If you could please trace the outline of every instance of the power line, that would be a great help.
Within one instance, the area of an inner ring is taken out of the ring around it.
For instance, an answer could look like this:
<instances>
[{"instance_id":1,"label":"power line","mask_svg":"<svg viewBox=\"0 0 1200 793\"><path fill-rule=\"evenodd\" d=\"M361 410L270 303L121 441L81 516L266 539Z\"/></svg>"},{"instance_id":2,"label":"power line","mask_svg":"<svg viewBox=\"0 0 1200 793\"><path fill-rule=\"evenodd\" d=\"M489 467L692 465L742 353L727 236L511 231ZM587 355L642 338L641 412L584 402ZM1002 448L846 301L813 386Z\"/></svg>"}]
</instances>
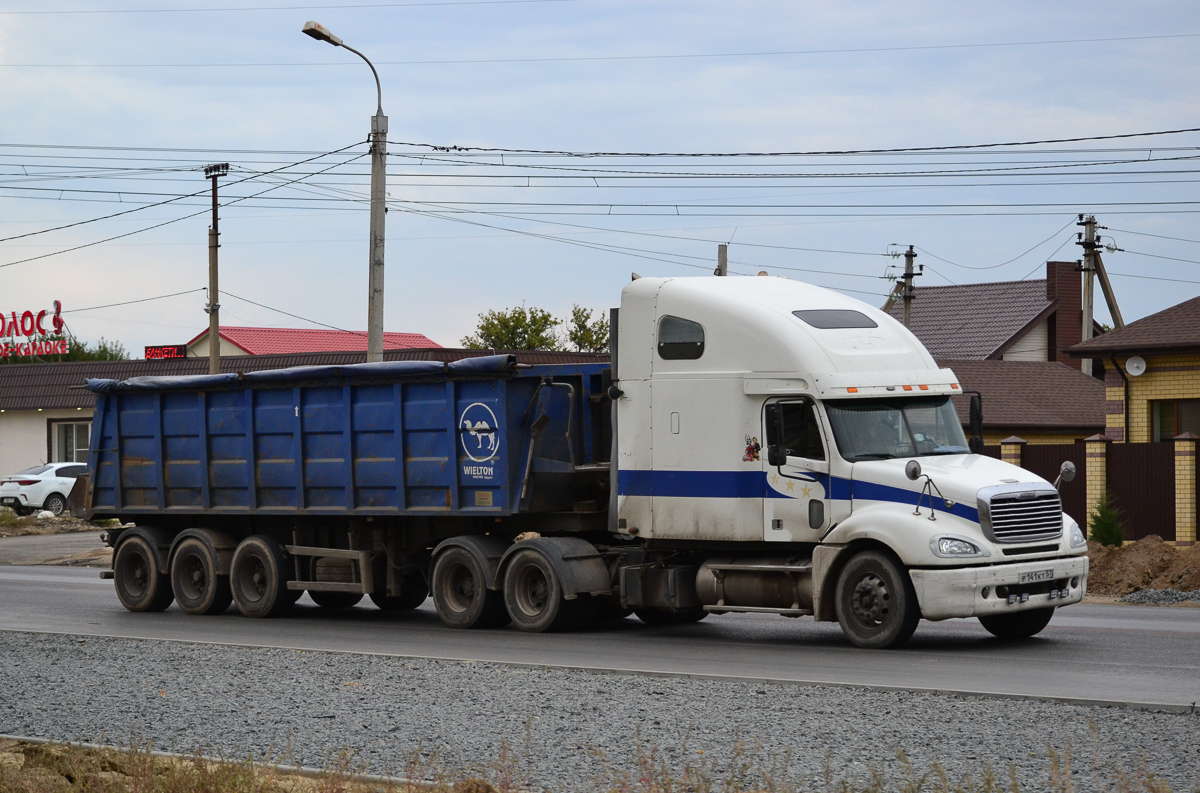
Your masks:
<instances>
[{"instance_id":1,"label":"power line","mask_svg":"<svg viewBox=\"0 0 1200 793\"><path fill-rule=\"evenodd\" d=\"M980 266L965 265L948 260L918 246L914 246L923 253L933 258L951 265L966 269L979 270L987 270L1000 268L1016 261L1052 240L1076 222L1073 216L1065 225L1044 240L1031 247L1020 254L1006 261L996 265Z\"/></svg>"},{"instance_id":2,"label":"power line","mask_svg":"<svg viewBox=\"0 0 1200 793\"><path fill-rule=\"evenodd\" d=\"M367 334L360 332L352 331L298 315L279 309L239 296L228 291L224 290L222 294L265 309L328 328L361 336L366 338Z\"/></svg>"},{"instance_id":3,"label":"power line","mask_svg":"<svg viewBox=\"0 0 1200 793\"><path fill-rule=\"evenodd\" d=\"M1122 252L1140 256L1165 260L1194 264L1200 264L1200 261L1182 258L1173 257L1140 252L1127 249L1121 249Z\"/></svg>"},{"instance_id":4,"label":"power line","mask_svg":"<svg viewBox=\"0 0 1200 793\"><path fill-rule=\"evenodd\" d=\"M0 11L0 15L10 16L25 15L84 15L182 13L220 12L252 12L294 10L340 10L419 7L440 7L494 5L514 5L540 3L553 3L582 2L582 0L446 0L442 2L408 2L338 5L253 6L245 7L114 9L84 10L32 10Z\"/></svg>"},{"instance_id":5,"label":"power line","mask_svg":"<svg viewBox=\"0 0 1200 793\"><path fill-rule=\"evenodd\" d=\"M1129 278L1177 283L1200 284L1200 281L1196 280L1179 279L1141 275L1125 273L1109 270L1108 272L1110 276Z\"/></svg>"},{"instance_id":6,"label":"power line","mask_svg":"<svg viewBox=\"0 0 1200 793\"><path fill-rule=\"evenodd\" d=\"M1200 244L1200 240L1161 235L1143 232L1138 232L1134 231L1111 228L1108 230L1120 233L1151 237L1175 241L1179 241L1191 243Z\"/></svg>"},{"instance_id":7,"label":"power line","mask_svg":"<svg viewBox=\"0 0 1200 793\"><path fill-rule=\"evenodd\" d=\"M204 287L163 295L91 307L78 309L70 309L62 311L61 313L75 313L115 307L159 300L199 292L205 291Z\"/></svg>"},{"instance_id":8,"label":"power line","mask_svg":"<svg viewBox=\"0 0 1200 793\"><path fill-rule=\"evenodd\" d=\"M409 66L414 65L483 65L537 63L651 61L807 56L820 55L962 50L1076 44L1108 43L1153 40L1186 39L1200 37L1200 32L1138 36L947 44L795 50L660 54L529 57L376 61L377 65ZM0 64L0 66L19 68L243 68L345 67L353 64L329 61L323 62L163 63L120 63L98 64L60 63L50 64ZM539 0L550 3L556 0ZM475 0L481 5L485 0Z\"/></svg>"}]
</instances>

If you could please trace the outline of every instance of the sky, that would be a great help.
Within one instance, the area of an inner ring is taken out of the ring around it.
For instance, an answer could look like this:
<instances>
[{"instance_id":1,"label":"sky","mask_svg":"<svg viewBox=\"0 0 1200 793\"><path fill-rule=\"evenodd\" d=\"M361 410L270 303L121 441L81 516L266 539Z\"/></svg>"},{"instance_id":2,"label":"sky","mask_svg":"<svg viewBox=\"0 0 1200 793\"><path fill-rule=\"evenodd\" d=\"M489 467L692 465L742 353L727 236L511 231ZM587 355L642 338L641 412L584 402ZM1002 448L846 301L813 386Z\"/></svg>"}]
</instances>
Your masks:
<instances>
[{"instance_id":1,"label":"sky","mask_svg":"<svg viewBox=\"0 0 1200 793\"><path fill-rule=\"evenodd\" d=\"M1110 136L1200 128L1200 6L1190 2L831 3L710 0L455 0L291 3L270 0L43 2L5 0L0 12L0 311L39 310L61 300L69 329L82 340L117 339L137 356L145 345L184 343L207 327L207 162L230 162L221 193L221 309L222 325L366 328L369 160L366 141L376 97L371 71L355 54L301 35L305 21L316 19L377 64L389 127L385 330L423 333L444 346L457 346L482 312L524 304L565 316L575 304L600 311L616 305L630 275L693 276L712 272L718 242L729 242L732 274L769 274L809 281L881 306L901 260L887 254L916 245L922 285L1042 278L1046 259L1076 260L1076 213L1096 214L1121 311L1128 322L1200 294L1200 197L1195 189L1200 132L1104 139ZM1079 138L1085 141L916 153L910 149ZM567 156L535 152L651 154L771 154L775 156ZM1110 321L1098 295L1096 317Z\"/></svg>"}]
</instances>

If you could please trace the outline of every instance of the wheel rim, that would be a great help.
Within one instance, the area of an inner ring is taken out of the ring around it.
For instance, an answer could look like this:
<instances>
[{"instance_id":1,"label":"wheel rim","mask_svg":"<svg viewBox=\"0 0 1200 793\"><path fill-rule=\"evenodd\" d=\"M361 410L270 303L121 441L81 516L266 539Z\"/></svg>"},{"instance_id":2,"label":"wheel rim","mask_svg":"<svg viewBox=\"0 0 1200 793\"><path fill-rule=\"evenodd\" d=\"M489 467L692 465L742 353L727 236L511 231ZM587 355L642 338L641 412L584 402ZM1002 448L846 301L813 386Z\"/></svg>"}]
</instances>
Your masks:
<instances>
[{"instance_id":1,"label":"wheel rim","mask_svg":"<svg viewBox=\"0 0 1200 793\"><path fill-rule=\"evenodd\" d=\"M49 499L46 506L49 511L56 515L60 515L65 509L65 505L60 497L54 496Z\"/></svg>"},{"instance_id":2,"label":"wheel rim","mask_svg":"<svg viewBox=\"0 0 1200 793\"><path fill-rule=\"evenodd\" d=\"M885 581L874 573L867 573L858 579L851 594L851 612L859 623L870 628L878 628L887 620L890 608L890 594Z\"/></svg>"},{"instance_id":3,"label":"wheel rim","mask_svg":"<svg viewBox=\"0 0 1200 793\"><path fill-rule=\"evenodd\" d=\"M445 605L455 612L460 613L467 611L471 606L476 598L477 590L474 574L465 564L454 564L447 573L443 592Z\"/></svg>"},{"instance_id":4,"label":"wheel rim","mask_svg":"<svg viewBox=\"0 0 1200 793\"><path fill-rule=\"evenodd\" d=\"M133 550L124 557L120 572L122 586L128 594L136 598L142 597L147 592L149 577L149 569L148 560L140 552Z\"/></svg>"},{"instance_id":5,"label":"wheel rim","mask_svg":"<svg viewBox=\"0 0 1200 793\"><path fill-rule=\"evenodd\" d=\"M187 553L179 562L181 574L179 578L180 588L183 595L189 599L196 600L202 598L206 590L208 579L206 566L197 553Z\"/></svg>"},{"instance_id":6,"label":"wheel rim","mask_svg":"<svg viewBox=\"0 0 1200 793\"><path fill-rule=\"evenodd\" d=\"M240 593L246 602L257 604L265 598L267 593L268 571L262 559L252 554L246 558L242 564L238 579Z\"/></svg>"},{"instance_id":7,"label":"wheel rim","mask_svg":"<svg viewBox=\"0 0 1200 793\"><path fill-rule=\"evenodd\" d=\"M514 590L516 604L522 613L530 617L540 616L546 609L550 593L550 585L545 574L537 565L529 564L524 567L518 572Z\"/></svg>"}]
</instances>

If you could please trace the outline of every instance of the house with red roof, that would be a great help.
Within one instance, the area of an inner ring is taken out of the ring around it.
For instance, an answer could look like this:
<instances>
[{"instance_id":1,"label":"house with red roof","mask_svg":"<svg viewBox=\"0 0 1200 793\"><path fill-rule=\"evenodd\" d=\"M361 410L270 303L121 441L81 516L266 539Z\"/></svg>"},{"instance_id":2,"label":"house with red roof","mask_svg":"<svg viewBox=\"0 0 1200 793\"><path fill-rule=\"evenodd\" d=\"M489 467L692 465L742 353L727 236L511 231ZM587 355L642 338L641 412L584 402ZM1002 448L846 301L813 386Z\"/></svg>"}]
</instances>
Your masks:
<instances>
[{"instance_id":1,"label":"house with red roof","mask_svg":"<svg viewBox=\"0 0 1200 793\"><path fill-rule=\"evenodd\" d=\"M367 333L329 329L240 327L222 326L219 330L221 356L367 351ZM384 332L383 350L422 349L442 348L439 344L420 333ZM187 343L189 357L209 357L209 331L206 329Z\"/></svg>"}]
</instances>

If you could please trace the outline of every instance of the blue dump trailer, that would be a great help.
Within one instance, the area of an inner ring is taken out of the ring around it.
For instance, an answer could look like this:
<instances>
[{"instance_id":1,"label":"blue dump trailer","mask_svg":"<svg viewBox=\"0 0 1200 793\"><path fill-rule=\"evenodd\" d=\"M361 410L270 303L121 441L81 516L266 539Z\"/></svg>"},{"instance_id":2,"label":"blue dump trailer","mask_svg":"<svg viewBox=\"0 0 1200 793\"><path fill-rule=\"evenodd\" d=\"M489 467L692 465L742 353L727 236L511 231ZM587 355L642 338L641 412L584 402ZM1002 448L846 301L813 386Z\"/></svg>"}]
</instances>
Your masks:
<instances>
[{"instance_id":1,"label":"blue dump trailer","mask_svg":"<svg viewBox=\"0 0 1200 793\"><path fill-rule=\"evenodd\" d=\"M107 532L106 541L116 549L111 575L123 605L133 610L159 610L176 601L186 613L223 612L233 600L247 616L278 615L306 591L321 607L348 607L368 595L382 608L395 610L420 606L435 578L447 591L437 600L444 620L463 627L507 621L499 593L489 590L512 537L524 534L565 566L573 599L596 596L591 608L612 607L609 570L586 539L608 537L609 461L612 444L609 364L519 365L511 354L452 361L406 361L185 377L141 377L124 381L87 380L97 398L88 478L81 481L88 516L136 523L132 528ZM430 566L435 555L445 559L436 576ZM590 559L561 560L581 551Z\"/></svg>"}]
</instances>

